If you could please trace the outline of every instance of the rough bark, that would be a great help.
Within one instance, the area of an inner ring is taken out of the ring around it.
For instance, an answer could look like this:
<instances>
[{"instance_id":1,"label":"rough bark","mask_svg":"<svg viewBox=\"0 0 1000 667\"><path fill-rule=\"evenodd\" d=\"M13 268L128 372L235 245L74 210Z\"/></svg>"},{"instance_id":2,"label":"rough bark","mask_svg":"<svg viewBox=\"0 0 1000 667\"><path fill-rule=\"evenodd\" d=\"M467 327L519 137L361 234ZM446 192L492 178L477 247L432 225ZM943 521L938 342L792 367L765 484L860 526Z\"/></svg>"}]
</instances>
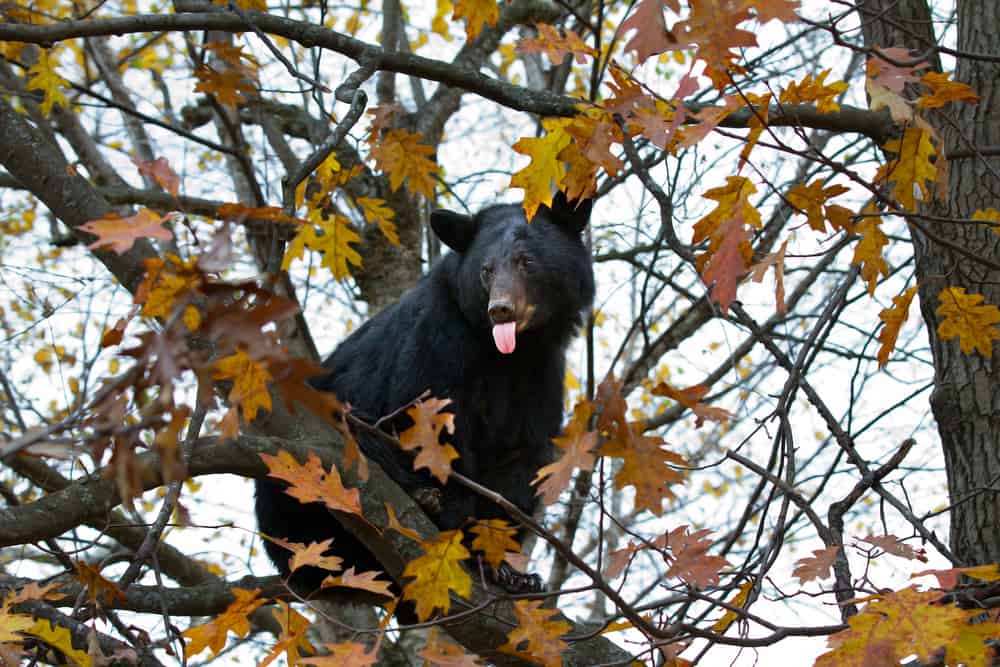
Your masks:
<instances>
[{"instance_id":1,"label":"rough bark","mask_svg":"<svg viewBox=\"0 0 1000 667\"><path fill-rule=\"evenodd\" d=\"M922 314L927 326L935 363L935 387L930 400L942 442L951 501L951 548L962 565L1000 561L1000 492L1000 394L996 391L1000 378L1000 355L963 354L956 339L942 341L937 333L939 294L944 287L964 287L968 293L982 294L987 304L1000 305L1000 274L974 258L1000 263L1000 236L981 224L936 223L930 231L934 238L911 226ZM991 56L995 61L959 56L954 79L969 84L983 99L976 105L950 105L936 119L946 153L969 152L975 156L950 160L948 189L944 201L932 206L934 214L968 220L976 210L1000 207L1000 161L994 156L976 155L976 150L1000 144L1000 65L1000 43L995 34L1000 20L1000 8L994 0L958 0L958 52ZM923 53L934 40L926 0L870 0L859 7L866 18L865 38L869 45L907 46Z\"/></svg>"}]
</instances>

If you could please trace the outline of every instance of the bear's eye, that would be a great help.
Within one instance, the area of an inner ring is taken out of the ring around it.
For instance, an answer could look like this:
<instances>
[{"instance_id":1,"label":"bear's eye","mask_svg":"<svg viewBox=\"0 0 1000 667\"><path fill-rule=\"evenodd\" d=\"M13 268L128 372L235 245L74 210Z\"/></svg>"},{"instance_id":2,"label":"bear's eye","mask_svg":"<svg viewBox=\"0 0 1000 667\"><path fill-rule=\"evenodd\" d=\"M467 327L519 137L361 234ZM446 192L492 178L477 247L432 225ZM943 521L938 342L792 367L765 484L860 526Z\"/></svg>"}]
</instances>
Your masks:
<instances>
[{"instance_id":1,"label":"bear's eye","mask_svg":"<svg viewBox=\"0 0 1000 667\"><path fill-rule=\"evenodd\" d=\"M526 255L520 255L515 258L515 262L517 266L521 269L526 269L531 267L534 263L531 257Z\"/></svg>"},{"instance_id":2,"label":"bear's eye","mask_svg":"<svg viewBox=\"0 0 1000 667\"><path fill-rule=\"evenodd\" d=\"M483 265L481 269L481 278L485 283L489 280L492 275L493 271L492 267L489 265Z\"/></svg>"}]
</instances>

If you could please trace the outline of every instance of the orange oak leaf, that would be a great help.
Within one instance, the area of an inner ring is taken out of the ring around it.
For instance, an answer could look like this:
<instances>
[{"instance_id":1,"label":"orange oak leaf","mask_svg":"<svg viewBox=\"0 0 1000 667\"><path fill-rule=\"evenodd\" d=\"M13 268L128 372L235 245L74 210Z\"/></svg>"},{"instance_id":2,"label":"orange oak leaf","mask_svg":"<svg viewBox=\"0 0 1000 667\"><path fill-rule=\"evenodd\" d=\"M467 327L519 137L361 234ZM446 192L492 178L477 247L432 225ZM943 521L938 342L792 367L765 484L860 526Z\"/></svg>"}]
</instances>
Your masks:
<instances>
[{"instance_id":1,"label":"orange oak leaf","mask_svg":"<svg viewBox=\"0 0 1000 667\"><path fill-rule=\"evenodd\" d=\"M170 165L168 160L162 156L151 161L143 161L133 158L132 161L136 166L141 174L151 178L167 192L176 197L179 192L180 178Z\"/></svg>"},{"instance_id":2,"label":"orange oak leaf","mask_svg":"<svg viewBox=\"0 0 1000 667\"><path fill-rule=\"evenodd\" d=\"M548 667L562 666L562 655L568 647L567 643L559 638L570 630L572 626L564 620L554 618L561 613L556 609L542 608L543 601L517 600L514 604L513 610L519 625L508 634L507 642L498 648L500 652L521 657Z\"/></svg>"},{"instance_id":3,"label":"orange oak leaf","mask_svg":"<svg viewBox=\"0 0 1000 667\"><path fill-rule=\"evenodd\" d=\"M713 531L706 529L689 532L688 526L681 526L667 533L667 544L671 552L671 564L665 575L669 577L678 577L690 585L702 588L718 583L720 570L730 564L721 556L709 556L707 553L713 542L705 537Z\"/></svg>"},{"instance_id":4,"label":"orange oak leaf","mask_svg":"<svg viewBox=\"0 0 1000 667\"><path fill-rule=\"evenodd\" d=\"M249 632L250 628L248 616L268 600L258 598L259 589L247 590L233 587L232 592L236 599L231 603L224 612L206 624L190 627L181 634L188 641L187 655L193 656L208 648L214 657L224 648L227 636L230 631L241 637L245 637Z\"/></svg>"},{"instance_id":5,"label":"orange oak leaf","mask_svg":"<svg viewBox=\"0 0 1000 667\"><path fill-rule=\"evenodd\" d=\"M469 530L476 536L472 543L472 548L483 553L486 560L493 568L499 568L508 553L519 553L521 547L514 538L518 531L509 525L507 521L500 519L478 520Z\"/></svg>"},{"instance_id":6,"label":"orange oak leaf","mask_svg":"<svg viewBox=\"0 0 1000 667\"><path fill-rule=\"evenodd\" d=\"M299 665L303 651L310 654L315 653L315 649L307 638L306 633L312 625L312 621L289 606L285 601L277 600L277 607L271 609L272 614L280 626L281 630L276 643L265 657L258 663L257 667L265 667L274 661L284 652L288 665Z\"/></svg>"},{"instance_id":7,"label":"orange oak leaf","mask_svg":"<svg viewBox=\"0 0 1000 667\"><path fill-rule=\"evenodd\" d=\"M623 463L614 478L614 487L619 490L631 485L635 491L635 505L637 509L646 509L658 516L662 515L664 501L675 497L669 485L683 481L685 475L671 466L683 466L687 464L683 457L666 449L664 440L657 436L647 436L642 434L640 425L636 424L620 428L601 445L601 455L623 459Z\"/></svg>"},{"instance_id":8,"label":"orange oak leaf","mask_svg":"<svg viewBox=\"0 0 1000 667\"><path fill-rule=\"evenodd\" d=\"M320 656L302 657L297 664L309 667L369 667L376 664L378 659L377 652L374 648L370 649L365 644L357 642L342 642L335 644L326 643L322 646L329 655Z\"/></svg>"},{"instance_id":9,"label":"orange oak leaf","mask_svg":"<svg viewBox=\"0 0 1000 667\"><path fill-rule=\"evenodd\" d=\"M571 482L573 469L591 470L595 460L594 450L598 441L598 433L588 428L594 405L582 400L574 408L574 412L561 437L554 438L553 442L561 452L558 459L538 470L532 483L538 485L537 494L543 496L543 503L547 505L554 503Z\"/></svg>"},{"instance_id":10,"label":"orange oak leaf","mask_svg":"<svg viewBox=\"0 0 1000 667\"><path fill-rule=\"evenodd\" d=\"M939 108L950 102L955 101L975 104L979 102L980 98L969 85L959 82L950 81L951 74L931 71L926 73L921 77L921 81L930 88L932 92L921 96L917 101L918 108Z\"/></svg>"},{"instance_id":11,"label":"orange oak leaf","mask_svg":"<svg viewBox=\"0 0 1000 667\"><path fill-rule=\"evenodd\" d=\"M886 553L910 560L918 560L922 562L927 562L927 558L925 549L912 547L893 535L873 536L869 535L861 540L882 549Z\"/></svg>"},{"instance_id":12,"label":"orange oak leaf","mask_svg":"<svg viewBox=\"0 0 1000 667\"><path fill-rule=\"evenodd\" d=\"M245 419L251 421L256 418L259 409L271 411L272 407L271 398L267 385L272 378L264 363L259 362L249 357L244 349L240 348L233 355L215 361L212 378L216 380L229 380L233 383L227 399L231 404L239 406Z\"/></svg>"},{"instance_id":13,"label":"orange oak leaf","mask_svg":"<svg viewBox=\"0 0 1000 667\"><path fill-rule=\"evenodd\" d=\"M145 317L153 317L166 318L170 316L178 300L182 299L186 294L196 292L202 284L204 277L196 267L196 259L184 260L168 254L166 260L158 258L146 258L143 263L146 272L143 281L137 289L133 303L142 304L141 315Z\"/></svg>"},{"instance_id":14,"label":"orange oak leaf","mask_svg":"<svg viewBox=\"0 0 1000 667\"><path fill-rule=\"evenodd\" d=\"M470 42L478 36L485 24L495 26L499 18L499 8L496 0L454 0L453 20L465 19L466 25L467 42Z\"/></svg>"},{"instance_id":15,"label":"orange oak leaf","mask_svg":"<svg viewBox=\"0 0 1000 667\"><path fill-rule=\"evenodd\" d=\"M843 81L838 81L828 84L824 80L830 72L827 68L814 77L811 73L806 75L801 82L795 82L789 83L779 96L780 102L789 104L810 103L816 103L818 112L829 113L838 112L840 108L835 99L847 90L848 84Z\"/></svg>"},{"instance_id":16,"label":"orange oak leaf","mask_svg":"<svg viewBox=\"0 0 1000 667\"><path fill-rule=\"evenodd\" d=\"M568 29L557 28L552 25L539 22L536 26L538 37L521 40L517 46L517 51L524 53L538 52L545 53L549 58L553 65L561 65L567 56L573 55L578 64L583 64L587 62L587 57L596 57L596 51L585 43L578 34Z\"/></svg>"},{"instance_id":17,"label":"orange oak leaf","mask_svg":"<svg viewBox=\"0 0 1000 667\"><path fill-rule=\"evenodd\" d=\"M329 576L321 583L321 588L340 587L354 588L367 591L390 598L394 597L390 588L391 584L389 581L376 579L383 572L377 571L369 571L356 573L353 566L346 570L339 576Z\"/></svg>"},{"instance_id":18,"label":"orange oak leaf","mask_svg":"<svg viewBox=\"0 0 1000 667\"><path fill-rule=\"evenodd\" d=\"M889 276L889 267L883 255L883 250L888 243L888 238L881 230L882 218L870 214L864 216L856 226L855 233L862 235L855 247L852 264L861 266L860 276L866 281L869 294L873 294L880 275Z\"/></svg>"},{"instance_id":19,"label":"orange oak leaf","mask_svg":"<svg viewBox=\"0 0 1000 667\"><path fill-rule=\"evenodd\" d=\"M113 213L108 213L105 217L89 221L81 225L80 228L98 237L98 240L88 245L88 249L108 247L117 254L123 254L131 249L136 240L140 238L154 238L162 240L173 240L173 232L162 226L181 215L173 212L163 216L147 208L141 208L136 214L126 218L122 218Z\"/></svg>"},{"instance_id":20,"label":"orange oak leaf","mask_svg":"<svg viewBox=\"0 0 1000 667\"><path fill-rule=\"evenodd\" d=\"M806 215L809 226L820 233L826 233L826 226L824 212L824 207L829 199L849 191L847 187L840 185L834 185L824 188L822 179L818 179L807 185L799 184L792 188L786 196L787 202L800 213Z\"/></svg>"},{"instance_id":21,"label":"orange oak leaf","mask_svg":"<svg viewBox=\"0 0 1000 667\"><path fill-rule=\"evenodd\" d=\"M552 118L542 120L542 124L547 134L537 138L522 137L511 147L517 152L530 157L531 161L527 166L513 174L509 185L513 188L520 188L524 190L524 209L528 220L532 219L540 205L552 205L552 186L561 184L566 173L566 168L559 156L564 148L569 145L572 139L567 132L567 126L573 121L569 119L557 119Z\"/></svg>"},{"instance_id":22,"label":"orange oak leaf","mask_svg":"<svg viewBox=\"0 0 1000 667\"><path fill-rule=\"evenodd\" d=\"M842 547L838 545L834 545L813 551L813 556L802 558L796 561L797 567L793 570L792 575L798 578L802 584L818 579L825 579L831 577L831 568Z\"/></svg>"},{"instance_id":23,"label":"orange oak leaf","mask_svg":"<svg viewBox=\"0 0 1000 667\"><path fill-rule=\"evenodd\" d=\"M324 556L324 554L331 549L333 538L308 544L294 543L268 536L263 537L283 547L293 554L289 559L289 571L293 572L304 566L312 566L332 572L337 572L341 570L343 559L335 555Z\"/></svg>"},{"instance_id":24,"label":"orange oak leaf","mask_svg":"<svg viewBox=\"0 0 1000 667\"><path fill-rule=\"evenodd\" d=\"M458 530L442 531L436 538L420 543L425 554L407 563L402 575L413 580L403 585L403 599L415 601L417 617L422 621L428 619L435 609L440 609L443 614L449 611L451 602L449 593L453 591L462 597L468 597L471 591L471 578L460 566L461 561L470 558L470 553L462 543L462 532Z\"/></svg>"},{"instance_id":25,"label":"orange oak leaf","mask_svg":"<svg viewBox=\"0 0 1000 667\"><path fill-rule=\"evenodd\" d=\"M331 509L363 517L359 489L345 489L336 465L332 465L329 472L325 471L319 458L314 453L309 453L305 464L299 464L291 454L281 449L277 455L259 454L269 470L269 476L289 483L286 493L304 503L321 502Z\"/></svg>"},{"instance_id":26,"label":"orange oak leaf","mask_svg":"<svg viewBox=\"0 0 1000 667\"><path fill-rule=\"evenodd\" d=\"M426 467L443 485L451 473L451 462L459 457L458 453L452 445L439 443L443 431L453 435L455 429L453 413L441 412L451 401L447 399L431 398L418 402L406 411L415 424L399 434L399 443L404 450L417 452L413 465L415 471Z\"/></svg>"},{"instance_id":27,"label":"orange oak leaf","mask_svg":"<svg viewBox=\"0 0 1000 667\"><path fill-rule=\"evenodd\" d=\"M407 189L411 192L421 194L432 201L434 197L435 178L441 175L441 168L434 159L435 148L423 142L423 135L401 128L394 128L382 132L372 131L368 138L370 155L379 170L388 176L393 193L405 182Z\"/></svg>"},{"instance_id":28,"label":"orange oak leaf","mask_svg":"<svg viewBox=\"0 0 1000 667\"><path fill-rule=\"evenodd\" d=\"M220 204L216 211L216 216L221 219L242 222L249 219L300 224L304 224L306 221L286 215L281 207L250 207L235 203Z\"/></svg>"},{"instance_id":29,"label":"orange oak leaf","mask_svg":"<svg viewBox=\"0 0 1000 667\"><path fill-rule=\"evenodd\" d=\"M921 662L927 663L937 659L941 652L945 653L944 664L966 664L987 667L991 652L983 643L986 636L1000 632L1000 625L989 622L974 626L968 622L979 612L975 610L964 610L943 601L941 593L936 591L919 591L914 586L899 591L880 594L873 597L860 613L848 619L849 628L830 636L829 641L832 650L820 656L815 663L816 667L845 667L898 664L906 658L915 654Z\"/></svg>"},{"instance_id":30,"label":"orange oak leaf","mask_svg":"<svg viewBox=\"0 0 1000 667\"><path fill-rule=\"evenodd\" d=\"M696 416L696 426L700 427L706 419L720 423L726 423L733 417L731 413L721 408L713 407L701 403L701 399L708 393L710 387L703 385L695 385L681 390L665 382L661 382L651 390L652 395L665 396L676 401L693 412Z\"/></svg>"},{"instance_id":31,"label":"orange oak leaf","mask_svg":"<svg viewBox=\"0 0 1000 667\"><path fill-rule=\"evenodd\" d=\"M881 344L877 354L880 367L884 367L888 362L889 356L895 348L896 342L901 329L908 317L910 306L913 298L917 291L917 285L913 285L898 296L893 297L893 307L880 311L879 318L885 324L879 333L878 339Z\"/></svg>"},{"instance_id":32,"label":"orange oak leaf","mask_svg":"<svg viewBox=\"0 0 1000 667\"><path fill-rule=\"evenodd\" d=\"M938 296L940 304L935 312L941 320L936 330L943 341L958 337L961 351L967 355L975 351L990 359L992 355L992 340L1000 337L1000 332L995 325L1000 321L1000 309L991 304L980 304L985 298L979 294L967 294L964 287L945 287Z\"/></svg>"},{"instance_id":33,"label":"orange oak leaf","mask_svg":"<svg viewBox=\"0 0 1000 667\"><path fill-rule=\"evenodd\" d=\"M483 664L482 659L475 655L466 653L464 649L453 642L437 627L433 627L428 634L426 643L419 656L425 659L426 663L435 667L479 667Z\"/></svg>"},{"instance_id":34,"label":"orange oak leaf","mask_svg":"<svg viewBox=\"0 0 1000 667\"><path fill-rule=\"evenodd\" d=\"M98 569L79 559L75 564L77 569L76 578L83 584L87 591L88 597L92 604L96 604L99 597L110 603L116 601L126 601L127 597L121 589L113 582L105 578Z\"/></svg>"},{"instance_id":35,"label":"orange oak leaf","mask_svg":"<svg viewBox=\"0 0 1000 667\"><path fill-rule=\"evenodd\" d=\"M193 72L198 81L194 91L214 94L220 103L234 108L246 101L245 93L253 93L255 89L246 76L246 72L238 68L227 68L220 72L207 65L201 65Z\"/></svg>"}]
</instances>

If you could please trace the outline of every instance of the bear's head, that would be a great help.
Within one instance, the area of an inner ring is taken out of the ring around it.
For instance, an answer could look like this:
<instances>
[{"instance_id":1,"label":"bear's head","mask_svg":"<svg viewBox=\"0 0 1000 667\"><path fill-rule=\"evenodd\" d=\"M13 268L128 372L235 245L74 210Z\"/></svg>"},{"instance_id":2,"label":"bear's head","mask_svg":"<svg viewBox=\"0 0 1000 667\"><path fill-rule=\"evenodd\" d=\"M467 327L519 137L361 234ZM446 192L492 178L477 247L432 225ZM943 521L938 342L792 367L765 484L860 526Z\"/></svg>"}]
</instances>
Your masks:
<instances>
[{"instance_id":1,"label":"bear's head","mask_svg":"<svg viewBox=\"0 0 1000 667\"><path fill-rule=\"evenodd\" d=\"M550 207L541 206L529 224L520 205L498 205L489 207L472 216L441 210L431 213L431 224L437 236L455 252L448 258L451 289L467 320L486 335L491 332L496 349L505 354L513 353L520 340L530 348L538 345L565 344L580 324L583 313L590 307L594 294L594 281L590 257L582 238L593 204L589 199L575 206L559 192Z\"/></svg>"}]
</instances>

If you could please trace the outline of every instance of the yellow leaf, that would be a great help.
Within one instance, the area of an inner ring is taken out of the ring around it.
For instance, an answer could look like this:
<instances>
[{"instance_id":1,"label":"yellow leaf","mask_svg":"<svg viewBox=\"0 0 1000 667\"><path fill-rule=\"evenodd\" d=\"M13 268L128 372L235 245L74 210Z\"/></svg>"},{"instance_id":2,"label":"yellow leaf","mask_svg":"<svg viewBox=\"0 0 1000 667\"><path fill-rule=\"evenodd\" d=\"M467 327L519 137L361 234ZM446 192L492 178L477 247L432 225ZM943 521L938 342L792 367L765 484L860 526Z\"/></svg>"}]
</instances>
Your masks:
<instances>
[{"instance_id":1,"label":"yellow leaf","mask_svg":"<svg viewBox=\"0 0 1000 667\"><path fill-rule=\"evenodd\" d=\"M879 175L889 182L895 184L893 194L902 206L908 210L916 210L917 201L927 202L931 197L931 191L926 181L934 182L937 176L937 169L930 159L937 153L931 141L930 132L919 127L912 126L905 129L903 137L891 140L884 145L885 150L896 154L896 158L879 168Z\"/></svg>"},{"instance_id":2,"label":"yellow leaf","mask_svg":"<svg viewBox=\"0 0 1000 667\"><path fill-rule=\"evenodd\" d=\"M88 653L73 647L71 633L67 628L53 624L47 620L38 619L30 628L24 631L40 638L47 644L60 651L80 667L88 667L92 666L92 660Z\"/></svg>"},{"instance_id":3,"label":"yellow leaf","mask_svg":"<svg viewBox=\"0 0 1000 667\"><path fill-rule=\"evenodd\" d=\"M476 537L472 543L472 548L482 552L486 560L492 567L497 568L502 564L508 552L518 554L521 548L514 538L518 531L509 525L507 521L501 519L479 520L470 530Z\"/></svg>"},{"instance_id":4,"label":"yellow leaf","mask_svg":"<svg viewBox=\"0 0 1000 667\"><path fill-rule=\"evenodd\" d=\"M454 4L454 12L452 18L455 20L466 19L466 27L467 43L472 41L481 31L484 24L495 26L499 17L499 11L497 0L456 0Z\"/></svg>"},{"instance_id":5,"label":"yellow leaf","mask_svg":"<svg viewBox=\"0 0 1000 667\"><path fill-rule=\"evenodd\" d=\"M840 107L835 101L836 97L848 89L848 84L843 81L837 81L829 84L825 84L825 77L830 73L831 69L825 69L815 78L809 73L800 83L791 82L780 94L779 99L782 103L806 103L815 102L820 113L831 113L839 111Z\"/></svg>"},{"instance_id":6,"label":"yellow leaf","mask_svg":"<svg viewBox=\"0 0 1000 667\"><path fill-rule=\"evenodd\" d=\"M733 610L727 609L725 613L712 625L711 631L721 634L725 633L731 624L739 618L739 614ZM754 580L749 580L739 587L738 592L729 603L732 606L740 608L745 604L754 584Z\"/></svg>"},{"instance_id":7,"label":"yellow leaf","mask_svg":"<svg viewBox=\"0 0 1000 667\"><path fill-rule=\"evenodd\" d=\"M322 265L330 270L336 280L344 280L350 276L348 265L361 266L361 257L351 244L360 242L360 237L351 227L348 219L338 214L334 213L327 217L326 207L321 208L310 208L308 217L311 224L304 225L296 236L288 246L282 264L282 269L287 271L293 259L302 258L306 248L323 253Z\"/></svg>"},{"instance_id":8,"label":"yellow leaf","mask_svg":"<svg viewBox=\"0 0 1000 667\"><path fill-rule=\"evenodd\" d=\"M822 179L818 179L806 186L800 183L790 190L786 197L789 203L800 212L807 216L808 223L812 229L822 233L826 231L825 218L823 208L828 200L838 195L848 192L848 188L841 185L834 185L824 189Z\"/></svg>"},{"instance_id":9,"label":"yellow leaf","mask_svg":"<svg viewBox=\"0 0 1000 667\"><path fill-rule=\"evenodd\" d=\"M251 421L256 418L258 409L262 408L268 411L272 409L271 398L266 384L273 379L264 365L250 358L243 349L238 349L234 354L216 361L212 378L216 380L233 380L233 385L227 398L230 403L239 405L246 420Z\"/></svg>"},{"instance_id":10,"label":"yellow leaf","mask_svg":"<svg viewBox=\"0 0 1000 667\"><path fill-rule=\"evenodd\" d=\"M436 12L431 24L431 30L435 33L443 37L446 41L451 41L452 37L449 31L449 25L445 17L453 11L453 3L449 0L437 0L437 7Z\"/></svg>"},{"instance_id":11,"label":"yellow leaf","mask_svg":"<svg viewBox=\"0 0 1000 667\"><path fill-rule=\"evenodd\" d=\"M265 603L267 599L257 599L260 589L248 590L237 588L232 588L235 599L223 613L208 623L190 627L181 634L188 641L187 656L195 656L206 648L210 648L213 658L224 648L229 630L233 632L238 636L245 637L250 630L248 615Z\"/></svg>"},{"instance_id":12,"label":"yellow leaf","mask_svg":"<svg viewBox=\"0 0 1000 667\"><path fill-rule=\"evenodd\" d=\"M918 99L917 104L918 108L939 108L952 101L959 101L974 104L978 103L980 99L969 85L959 82L950 81L951 73L942 73L930 71L921 76L921 81L929 87L932 92L924 95Z\"/></svg>"},{"instance_id":13,"label":"yellow leaf","mask_svg":"<svg viewBox=\"0 0 1000 667\"><path fill-rule=\"evenodd\" d=\"M1000 333L994 325L1000 321L1000 310L994 305L979 305L985 298L979 294L967 294L964 287L946 287L939 295L940 304L935 313L942 319L937 329L942 341L958 337L961 351L967 355L975 350L987 358L992 357L992 340L1000 337Z\"/></svg>"},{"instance_id":14,"label":"yellow leaf","mask_svg":"<svg viewBox=\"0 0 1000 667\"><path fill-rule=\"evenodd\" d=\"M978 210L973 213L972 219L986 222L997 223L995 224L989 225L989 229L1000 236L1000 211L993 208L985 208L987 209Z\"/></svg>"},{"instance_id":15,"label":"yellow leaf","mask_svg":"<svg viewBox=\"0 0 1000 667\"><path fill-rule=\"evenodd\" d=\"M562 150L570 144L571 138L566 129L573 120L567 119L544 119L542 124L546 131L545 136L537 138L521 138L513 146L514 151L531 157L529 165L514 174L510 182L510 187L522 188L525 192L523 205L527 218L532 219L540 205L552 205L552 188L561 184L566 172L565 167L559 156Z\"/></svg>"},{"instance_id":16,"label":"yellow leaf","mask_svg":"<svg viewBox=\"0 0 1000 667\"><path fill-rule=\"evenodd\" d=\"M900 295L893 297L893 306L880 312L879 317L885 325L880 332L878 339L882 343L877 355L880 367L884 367L887 363L889 355L895 348L897 338L903 324L907 319L911 302L918 286L914 285L907 289Z\"/></svg>"},{"instance_id":17,"label":"yellow leaf","mask_svg":"<svg viewBox=\"0 0 1000 667\"><path fill-rule=\"evenodd\" d=\"M366 220L370 223L378 225L382 233L394 246L400 246L400 241L394 221L395 212L387 206L384 200L376 198L362 197L358 197L355 201L360 208Z\"/></svg>"},{"instance_id":18,"label":"yellow leaf","mask_svg":"<svg viewBox=\"0 0 1000 667\"><path fill-rule=\"evenodd\" d=\"M38 62L28 70L30 79L27 85L27 89L43 91L44 96L40 108L43 114L50 115L53 104L58 104L65 109L69 109L69 102L62 90L70 85L56 72L54 58L50 58L50 50L41 50Z\"/></svg>"},{"instance_id":19,"label":"yellow leaf","mask_svg":"<svg viewBox=\"0 0 1000 667\"><path fill-rule=\"evenodd\" d=\"M36 623L35 619L29 615L12 613L7 610L6 599L4 604L0 611L0 642L20 642L25 638L19 633L24 632L31 632Z\"/></svg>"},{"instance_id":20,"label":"yellow leaf","mask_svg":"<svg viewBox=\"0 0 1000 667\"><path fill-rule=\"evenodd\" d=\"M468 597L471 591L471 578L460 566L461 561L470 557L470 552L462 545L462 533L458 530L440 532L437 538L422 543L425 554L407 564L402 575L414 580L404 585L403 599L415 601L417 617L422 621L428 619L436 608L447 614L450 608L449 591L455 591L459 596Z\"/></svg>"},{"instance_id":21,"label":"yellow leaf","mask_svg":"<svg viewBox=\"0 0 1000 667\"><path fill-rule=\"evenodd\" d=\"M196 267L197 257L185 262L172 255L167 255L169 262L158 258L149 258L144 260L145 278L137 290L134 302L144 304L140 314L146 317L169 317L176 303L185 293L195 291L203 279Z\"/></svg>"},{"instance_id":22,"label":"yellow leaf","mask_svg":"<svg viewBox=\"0 0 1000 667\"><path fill-rule=\"evenodd\" d=\"M519 625L510 632L506 643L499 648L500 652L522 657L549 667L554 667L563 665L562 655L568 647L567 643L559 638L572 628L567 621L552 619L560 613L558 609L542 608L543 601L518 600L514 602L514 613Z\"/></svg>"},{"instance_id":23,"label":"yellow leaf","mask_svg":"<svg viewBox=\"0 0 1000 667\"><path fill-rule=\"evenodd\" d=\"M867 282L869 294L873 294L878 280L879 275L889 276L889 267L882 254L884 248L888 243L888 239L879 227L882 222L880 217L872 215L865 215L857 225L855 231L862 236L855 248L852 264L861 266L860 276Z\"/></svg>"}]
</instances>

